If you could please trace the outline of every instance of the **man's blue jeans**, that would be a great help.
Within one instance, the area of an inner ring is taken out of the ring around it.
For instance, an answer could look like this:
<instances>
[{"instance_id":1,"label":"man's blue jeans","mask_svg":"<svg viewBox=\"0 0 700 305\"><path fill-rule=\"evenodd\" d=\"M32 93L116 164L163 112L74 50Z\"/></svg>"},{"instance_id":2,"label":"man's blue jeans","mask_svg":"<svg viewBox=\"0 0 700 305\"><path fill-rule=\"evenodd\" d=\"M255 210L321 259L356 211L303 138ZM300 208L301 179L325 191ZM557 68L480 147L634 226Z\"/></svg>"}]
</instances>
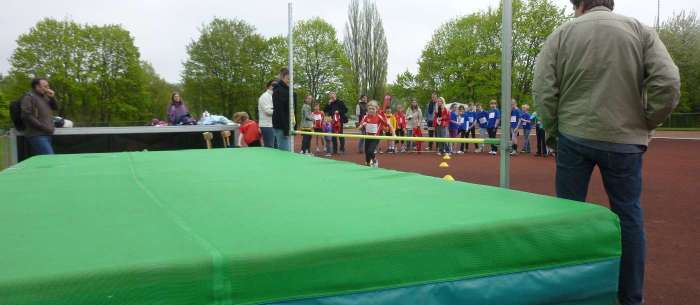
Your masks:
<instances>
[{"instance_id":1,"label":"man's blue jeans","mask_svg":"<svg viewBox=\"0 0 700 305\"><path fill-rule=\"evenodd\" d=\"M621 305L635 305L642 304L643 298L643 287L645 263L645 236L643 220L643 213L640 203L640 198L642 186L642 161L643 153L635 153L629 154L604 151L581 145L560 135L558 141L556 155L557 162L556 183L557 197L585 202L592 170L597 165L601 172L605 188L609 198L611 209L620 218L622 250L618 297Z\"/></svg>"},{"instance_id":2,"label":"man's blue jeans","mask_svg":"<svg viewBox=\"0 0 700 305\"><path fill-rule=\"evenodd\" d=\"M285 130L275 128L274 131L274 139L276 143L277 147L276 148L280 150L289 151L290 151L290 137L286 131L285 133Z\"/></svg>"},{"instance_id":3,"label":"man's blue jeans","mask_svg":"<svg viewBox=\"0 0 700 305\"><path fill-rule=\"evenodd\" d=\"M275 142L274 129L271 127L260 127L263 139L263 143L265 147L272 148L277 148L277 146Z\"/></svg>"},{"instance_id":4,"label":"man's blue jeans","mask_svg":"<svg viewBox=\"0 0 700 305\"><path fill-rule=\"evenodd\" d=\"M36 136L32 137L28 137L27 140L30 147L31 154L34 156L39 155L53 155L54 151L52 145L52 140L51 136Z\"/></svg>"}]
</instances>

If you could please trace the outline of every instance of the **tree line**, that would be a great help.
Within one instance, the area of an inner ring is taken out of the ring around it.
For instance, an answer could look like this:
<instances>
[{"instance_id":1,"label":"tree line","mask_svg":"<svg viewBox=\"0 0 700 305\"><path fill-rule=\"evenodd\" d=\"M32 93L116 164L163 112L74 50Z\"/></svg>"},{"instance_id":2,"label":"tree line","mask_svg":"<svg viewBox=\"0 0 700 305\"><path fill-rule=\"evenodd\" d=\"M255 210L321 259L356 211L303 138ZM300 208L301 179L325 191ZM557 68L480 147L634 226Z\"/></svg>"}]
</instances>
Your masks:
<instances>
[{"instance_id":1,"label":"tree line","mask_svg":"<svg viewBox=\"0 0 700 305\"><path fill-rule=\"evenodd\" d=\"M427 101L432 93L437 91L449 101L472 102L485 104L492 99L500 100L501 12L500 7L455 18L439 27L435 32L431 40L424 48L419 61L419 69L416 75L407 71L397 75L396 81L388 86L390 93L401 101L416 97L420 101ZM532 103L531 89L534 75L533 68L536 57L543 43L551 32L557 27L573 17L549 0L514 0L513 5L513 57L512 96L520 102ZM700 22L695 11L680 11L664 22L658 30L661 39L665 44L680 71L682 84L681 100L677 112L700 112L700 87L693 85L700 82L700 35Z\"/></svg>"},{"instance_id":2,"label":"tree line","mask_svg":"<svg viewBox=\"0 0 700 305\"><path fill-rule=\"evenodd\" d=\"M244 20L216 18L199 28L199 36L187 45L187 56L179 84L167 83L148 62L143 61L130 33L119 25L88 25L46 18L40 21L26 33L17 38L17 47L10 59L11 67L8 75L0 75L0 126L8 126L8 104L28 90L29 79L33 76L48 76L62 104L59 114L84 124L129 122L142 123L154 118L162 118L172 92L178 90L195 114L205 110L230 116L235 111L246 111L257 116L257 99L268 80L275 78L280 68L287 66L287 38L283 36L263 37L255 27ZM374 2L370 0L350 0L342 41L333 25L319 17L297 22L294 27L295 89L299 96L310 95L320 102L325 102L327 92L334 91L352 107L360 95L366 94L375 99L381 99L387 91L400 103L414 97L424 103L435 90L450 101L485 103L500 96L501 8L490 9L455 18L439 27L422 50L416 75L407 71L399 74L393 84L387 84L388 47L381 17ZM513 95L517 100L530 103L534 61L544 40L553 30L572 17L550 0L514 0L513 62ZM700 22L695 12L681 11L663 23L658 32L681 71L682 85L680 112L700 112L700 87L692 85L700 81Z\"/></svg>"}]
</instances>

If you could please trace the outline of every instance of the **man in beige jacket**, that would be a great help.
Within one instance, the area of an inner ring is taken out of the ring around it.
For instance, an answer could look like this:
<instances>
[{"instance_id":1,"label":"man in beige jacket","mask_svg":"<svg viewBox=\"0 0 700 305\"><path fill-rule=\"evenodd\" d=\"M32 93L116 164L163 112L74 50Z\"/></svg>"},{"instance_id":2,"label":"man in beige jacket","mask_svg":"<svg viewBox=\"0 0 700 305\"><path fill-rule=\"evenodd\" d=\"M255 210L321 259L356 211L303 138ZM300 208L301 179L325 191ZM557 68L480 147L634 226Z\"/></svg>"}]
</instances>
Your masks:
<instances>
[{"instance_id":1,"label":"man in beige jacket","mask_svg":"<svg viewBox=\"0 0 700 305\"><path fill-rule=\"evenodd\" d=\"M557 151L556 191L559 197L585 202L592 169L597 165L601 172L612 210L619 216L621 224L622 253L620 267L618 302L624 305L642 305L645 256L645 236L640 198L642 187L642 158L654 130L668 117L679 101L680 89L679 73L664 45L654 31L632 18L614 14L614 0L570 0L574 6L576 18L556 29L546 41L537 59L533 93L537 110L546 129L548 146Z\"/></svg>"}]
</instances>

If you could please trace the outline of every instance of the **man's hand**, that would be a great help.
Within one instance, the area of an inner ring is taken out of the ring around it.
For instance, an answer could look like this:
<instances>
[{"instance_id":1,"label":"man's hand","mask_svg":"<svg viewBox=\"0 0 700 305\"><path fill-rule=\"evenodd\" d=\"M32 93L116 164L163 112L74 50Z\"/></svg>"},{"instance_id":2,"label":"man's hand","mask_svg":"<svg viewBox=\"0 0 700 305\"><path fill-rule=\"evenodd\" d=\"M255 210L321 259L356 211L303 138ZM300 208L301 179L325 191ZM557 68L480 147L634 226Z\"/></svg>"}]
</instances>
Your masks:
<instances>
[{"instance_id":1,"label":"man's hand","mask_svg":"<svg viewBox=\"0 0 700 305\"><path fill-rule=\"evenodd\" d=\"M46 92L47 96L51 97L52 98L54 97L55 93L54 91L50 89L46 89Z\"/></svg>"}]
</instances>

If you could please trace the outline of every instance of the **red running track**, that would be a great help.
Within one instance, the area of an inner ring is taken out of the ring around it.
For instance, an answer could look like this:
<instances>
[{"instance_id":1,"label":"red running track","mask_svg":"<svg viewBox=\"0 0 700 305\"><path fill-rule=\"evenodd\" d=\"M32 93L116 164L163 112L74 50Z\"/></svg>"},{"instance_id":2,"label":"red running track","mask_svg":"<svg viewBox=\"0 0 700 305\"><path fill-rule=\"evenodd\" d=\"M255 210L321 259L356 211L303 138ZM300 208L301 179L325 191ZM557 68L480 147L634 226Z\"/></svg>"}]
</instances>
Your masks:
<instances>
[{"instance_id":1,"label":"red running track","mask_svg":"<svg viewBox=\"0 0 700 305\"><path fill-rule=\"evenodd\" d=\"M644 180L642 204L645 211L648 251L646 281L646 303L657 305L677 305L700 304L700 213L700 169L700 141L655 139L644 157L643 174ZM454 155L447 169L438 168L441 158L434 153L378 155L380 167L402 171L414 172L437 177L451 174L456 180L479 184L498 185L498 158L484 153L476 154ZM511 183L513 189L554 196L555 162L553 158L540 158L522 154L511 158ZM606 206L608 201L599 173L596 169L590 185L588 201ZM364 164L364 155L357 153L357 140L348 139L348 153L332 158L357 163Z\"/></svg>"}]
</instances>

